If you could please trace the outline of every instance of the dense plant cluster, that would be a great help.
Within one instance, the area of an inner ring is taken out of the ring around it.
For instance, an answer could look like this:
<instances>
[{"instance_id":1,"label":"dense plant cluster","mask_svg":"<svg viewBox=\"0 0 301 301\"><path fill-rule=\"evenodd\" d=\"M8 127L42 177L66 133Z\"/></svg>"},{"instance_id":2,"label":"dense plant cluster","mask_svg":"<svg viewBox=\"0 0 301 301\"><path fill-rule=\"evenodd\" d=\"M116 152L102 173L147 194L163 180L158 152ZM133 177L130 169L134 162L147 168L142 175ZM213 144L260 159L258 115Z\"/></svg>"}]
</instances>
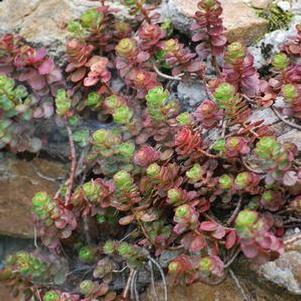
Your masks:
<instances>
[{"instance_id":1,"label":"dense plant cluster","mask_svg":"<svg viewBox=\"0 0 301 301\"><path fill-rule=\"evenodd\" d=\"M278 257L284 250L283 236L286 228L294 225L301 211L300 171L297 146L291 143L281 143L274 128L265 124L264 120L253 122L249 119L254 109L269 106L284 123L300 130L300 101L301 65L297 63L300 55L300 25L297 36L283 46L283 51L273 58L270 75L261 76L254 66L254 59L245 46L238 42L227 44L221 17L222 9L219 0L200 0L193 27L193 47L187 47L174 35L170 22L161 20L154 6L139 0L124 0L134 17L130 23L120 19L118 13L102 0L100 7L88 10L77 20L71 21L68 27L71 35L67 45L68 64L65 70L68 75L66 82L62 79L61 72L43 50L36 50L10 35L1 40L1 66L5 75L0 77L1 146L9 146L16 151L16 133L23 122L33 118L50 117L55 110L57 122L66 126L69 139L71 166L70 176L54 196L41 191L32 198L34 221L43 246L32 253L22 252L8 258L0 277L16 292L20 290L25 293L27 299L50 301L138 300L137 278L140 272L148 270L154 282L154 266L165 282L164 270L158 263L161 256L171 253L167 271L171 283L200 281L213 284L223 280L231 264L241 252L256 265ZM208 96L192 113L184 112L179 101L170 88L171 82L192 80L201 82ZM74 126L87 116L101 120L105 126L90 133L73 133ZM114 283L121 272L129 278L122 289L114 289ZM113 82L118 77L125 86L118 91ZM274 106L282 98L282 104ZM23 81L27 88L18 84Z\"/></svg>"},{"instance_id":2,"label":"dense plant cluster","mask_svg":"<svg viewBox=\"0 0 301 301\"><path fill-rule=\"evenodd\" d=\"M268 30L271 31L288 27L293 17L293 14L289 10L285 11L279 6L275 3L270 3L267 7L262 9L256 8L257 15L262 18L268 21Z\"/></svg>"},{"instance_id":3,"label":"dense plant cluster","mask_svg":"<svg viewBox=\"0 0 301 301\"><path fill-rule=\"evenodd\" d=\"M51 96L55 96L57 89L65 86L61 70L56 66L52 58L47 55L46 48L34 49L26 43L19 37L8 34L0 40L0 62L1 82L1 88L0 95L1 99L0 110L0 148L8 147L15 152L21 152L26 150L37 152L41 147L41 141L34 136L35 128L35 121L44 118L50 118L54 113L54 104Z\"/></svg>"}]
</instances>

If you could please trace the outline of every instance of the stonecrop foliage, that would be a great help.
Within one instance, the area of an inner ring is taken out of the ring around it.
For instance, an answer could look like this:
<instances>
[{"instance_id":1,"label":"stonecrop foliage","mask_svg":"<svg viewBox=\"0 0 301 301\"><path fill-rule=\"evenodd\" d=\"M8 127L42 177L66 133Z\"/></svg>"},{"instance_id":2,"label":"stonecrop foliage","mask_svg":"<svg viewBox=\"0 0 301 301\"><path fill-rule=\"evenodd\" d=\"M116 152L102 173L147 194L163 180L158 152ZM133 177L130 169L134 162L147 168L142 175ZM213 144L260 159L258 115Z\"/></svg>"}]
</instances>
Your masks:
<instances>
[{"instance_id":1,"label":"stonecrop foliage","mask_svg":"<svg viewBox=\"0 0 301 301\"><path fill-rule=\"evenodd\" d=\"M169 281L174 284L181 282L188 284L198 281L215 284L223 280L236 257L242 252L255 265L277 258L284 250L283 236L286 228L300 222L301 202L301 173L297 145L280 142L276 127L266 125L265 120L253 121L249 118L252 112L269 106L285 125L300 130L301 106L301 38L299 25L297 36L283 45L283 50L270 61L270 75L261 75L254 66L254 58L240 42L227 43L221 16L222 8L219 0L200 0L192 29L192 43L190 47L181 43L169 20L163 20L153 5L146 4L141 0L124 0L132 17L130 21L121 19L118 10L113 9L105 1L83 13L80 18L69 23L70 38L67 45L68 64L64 70L68 77L63 80L62 72L43 49L34 49L19 38L7 34L0 43L0 145L3 149L36 151L43 145L34 136L34 119L55 117L60 126L65 125L69 137L71 166L70 176L54 196L40 191L32 199L34 222L42 245L32 253L20 252L8 258L0 277L15 293L22 292L27 300L54 301L138 300L138 294L137 281L139 273L148 271L153 282L155 268L165 281L164 270L168 270ZM195 81L201 83L208 96L193 112L184 112L171 87L181 81ZM74 132L74 128L87 118L97 118L104 125L94 132L80 131ZM129 279L122 287L116 288L116 281L121 272ZM169 257L168 267L160 266L160 257Z\"/></svg>"}]
</instances>

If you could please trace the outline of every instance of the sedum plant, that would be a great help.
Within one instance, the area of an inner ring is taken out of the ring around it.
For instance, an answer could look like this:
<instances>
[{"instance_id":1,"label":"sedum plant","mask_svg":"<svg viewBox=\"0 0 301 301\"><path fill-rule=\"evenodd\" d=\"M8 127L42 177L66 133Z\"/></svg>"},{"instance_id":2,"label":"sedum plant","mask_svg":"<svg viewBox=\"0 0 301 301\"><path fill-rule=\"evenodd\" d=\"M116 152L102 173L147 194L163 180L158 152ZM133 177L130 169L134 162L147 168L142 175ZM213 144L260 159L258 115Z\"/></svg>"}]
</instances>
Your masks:
<instances>
[{"instance_id":1,"label":"sedum plant","mask_svg":"<svg viewBox=\"0 0 301 301\"><path fill-rule=\"evenodd\" d=\"M35 152L39 151L41 147L41 141L34 136L35 130L34 125L35 111L38 107L38 101L35 96L29 94L25 86L17 84L13 78L6 77L5 75L0 75L0 108L1 112L0 129L0 149L9 148L11 151L16 152L28 151Z\"/></svg>"},{"instance_id":2,"label":"sedum plant","mask_svg":"<svg viewBox=\"0 0 301 301\"><path fill-rule=\"evenodd\" d=\"M147 283L140 283L139 273L149 273L149 283L159 280L156 271L164 281L167 273L169 282L190 284L197 281L213 285L223 281L236 257L243 253L255 266L278 257L284 250L283 234L301 218L299 153L296 144L281 142L274 127L266 125L263 120L253 122L249 117L255 109L270 107L285 125L300 130L300 91L301 69L296 60L300 54L298 36L284 45L282 51L269 61L270 67L267 74L255 69L254 59L243 44L237 41L227 46L222 19L222 7L218 0L201 0L196 13L192 41L198 43L195 50L183 44L173 33L169 21L160 19L154 5L141 0L125 0L133 21L127 22L105 1L100 1L99 7L90 9L68 25L70 36L66 46L68 63L65 69L67 76L66 81L62 77L62 73L43 49L34 49L19 38L7 34L0 42L0 86L0 146L15 151L37 151L41 145L35 140L31 119L54 116L57 123L66 129L70 148L70 174L54 196L42 191L33 196L32 209L39 247L34 252L21 252L9 257L0 275L0 279L11 287L13 293L23 292L28 300L57 301L91 301L138 300ZM202 81L207 97L193 112L185 111L174 90L179 81ZM94 119L96 126L90 130L77 130L87 118ZM161 265L169 251L178 253L165 266ZM285 100L282 108L273 104L281 97ZM119 287L119 274L127 281ZM205 65L209 56L214 67ZM164 300L167 300L167 288L164 287ZM116 80L122 83L117 89Z\"/></svg>"}]
</instances>

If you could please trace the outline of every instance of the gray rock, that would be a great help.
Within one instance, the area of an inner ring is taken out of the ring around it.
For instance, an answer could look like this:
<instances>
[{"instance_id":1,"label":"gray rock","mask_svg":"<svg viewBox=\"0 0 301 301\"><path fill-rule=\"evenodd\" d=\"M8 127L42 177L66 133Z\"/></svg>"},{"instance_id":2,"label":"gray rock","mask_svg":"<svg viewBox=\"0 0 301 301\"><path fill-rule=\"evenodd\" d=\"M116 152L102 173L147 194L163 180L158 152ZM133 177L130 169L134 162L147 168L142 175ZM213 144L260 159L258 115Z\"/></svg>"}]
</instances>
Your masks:
<instances>
[{"instance_id":1,"label":"gray rock","mask_svg":"<svg viewBox=\"0 0 301 301\"><path fill-rule=\"evenodd\" d=\"M301 253L296 251L289 251L280 256L277 260L264 264L260 269L260 273L267 279L280 286L285 287L289 291L294 294L301 295L301 281L300 277L301 273Z\"/></svg>"},{"instance_id":2,"label":"gray rock","mask_svg":"<svg viewBox=\"0 0 301 301\"><path fill-rule=\"evenodd\" d=\"M159 264L160 264L162 268L166 268L170 262L171 261L173 260L181 254L181 250L175 250L171 251L166 251L162 252L162 253L159 259Z\"/></svg>"},{"instance_id":3,"label":"gray rock","mask_svg":"<svg viewBox=\"0 0 301 301\"><path fill-rule=\"evenodd\" d=\"M174 25L179 31L188 33L190 32L190 28L192 24L193 20L190 15L188 15L172 0L169 0L166 6L167 11L167 15L172 21Z\"/></svg>"},{"instance_id":4,"label":"gray rock","mask_svg":"<svg viewBox=\"0 0 301 301\"><path fill-rule=\"evenodd\" d=\"M282 143L294 143L297 147L300 152L301 148L301 133L299 130L295 129L291 129L291 130L284 134L278 137L278 140Z\"/></svg>"},{"instance_id":5,"label":"gray rock","mask_svg":"<svg viewBox=\"0 0 301 301\"><path fill-rule=\"evenodd\" d=\"M290 10L291 6L290 2L288 1L279 1L277 4L277 6L283 10L285 12Z\"/></svg>"},{"instance_id":6,"label":"gray rock","mask_svg":"<svg viewBox=\"0 0 301 301\"><path fill-rule=\"evenodd\" d=\"M64 126L60 126L54 119L48 119L37 122L36 127L35 136L43 141L42 150L46 154L53 159L69 162L70 151L68 137L66 129ZM74 131L87 129L91 133L101 128L112 128L114 124L103 123L97 120L88 119L82 122ZM81 153L82 149L78 149L78 153Z\"/></svg>"},{"instance_id":7,"label":"gray rock","mask_svg":"<svg viewBox=\"0 0 301 301\"><path fill-rule=\"evenodd\" d=\"M117 78L113 78L113 80L111 82L111 86L112 90L118 93L125 87L125 82L119 77L115 77Z\"/></svg>"},{"instance_id":8,"label":"gray rock","mask_svg":"<svg viewBox=\"0 0 301 301\"><path fill-rule=\"evenodd\" d=\"M264 120L264 124L271 124L279 120L278 118L273 112L270 108L266 108L258 110L257 110L252 113L248 120L249 121L254 122L262 120Z\"/></svg>"},{"instance_id":9,"label":"gray rock","mask_svg":"<svg viewBox=\"0 0 301 301\"><path fill-rule=\"evenodd\" d=\"M292 8L292 12L295 14L301 14L301 2L299 1L295 1L297 2L293 3Z\"/></svg>"},{"instance_id":10,"label":"gray rock","mask_svg":"<svg viewBox=\"0 0 301 301\"><path fill-rule=\"evenodd\" d=\"M260 68L265 65L270 63L273 57L276 53L280 51L282 45L286 42L288 38L295 36L296 30L295 26L301 22L301 15L296 15L293 19L290 25L288 30L281 29L265 34L264 38L254 46L250 47L249 50L255 59L254 63L255 63L256 68ZM263 53L262 49L267 49L265 48L269 48L268 58L266 58L264 53Z\"/></svg>"},{"instance_id":11,"label":"gray rock","mask_svg":"<svg viewBox=\"0 0 301 301\"><path fill-rule=\"evenodd\" d=\"M196 108L195 107L202 103L204 100L208 98L206 92L203 85L199 82L183 82L185 81L178 83L177 90L177 94L178 98L183 106L184 110L192 111Z\"/></svg>"}]
</instances>

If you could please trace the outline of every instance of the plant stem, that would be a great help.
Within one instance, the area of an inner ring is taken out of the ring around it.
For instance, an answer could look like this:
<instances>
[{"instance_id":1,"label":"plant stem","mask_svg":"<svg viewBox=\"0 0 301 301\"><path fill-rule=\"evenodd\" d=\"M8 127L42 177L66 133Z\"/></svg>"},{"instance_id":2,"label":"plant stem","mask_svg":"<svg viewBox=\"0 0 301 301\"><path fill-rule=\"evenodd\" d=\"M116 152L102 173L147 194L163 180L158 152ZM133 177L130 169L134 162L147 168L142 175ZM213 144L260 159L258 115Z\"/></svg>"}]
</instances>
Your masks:
<instances>
[{"instance_id":1,"label":"plant stem","mask_svg":"<svg viewBox=\"0 0 301 301\"><path fill-rule=\"evenodd\" d=\"M230 271L229 269L230 275L234 281L237 287L241 293L242 296L245 301L251 301L249 297L245 292L245 291L241 285L240 282L235 274L231 268Z\"/></svg>"},{"instance_id":2,"label":"plant stem","mask_svg":"<svg viewBox=\"0 0 301 301\"><path fill-rule=\"evenodd\" d=\"M67 206L69 203L71 199L72 194L72 190L76 173L77 166L76 151L74 141L72 135L72 131L70 127L70 126L67 125L67 129L69 141L70 149L71 165L71 169L69 178L67 182L68 186L68 188L65 200L65 205Z\"/></svg>"},{"instance_id":3,"label":"plant stem","mask_svg":"<svg viewBox=\"0 0 301 301\"><path fill-rule=\"evenodd\" d=\"M155 286L154 274L152 261L149 261L148 263L150 271L151 277L151 284L152 290L155 296L156 301L159 301L159 297Z\"/></svg>"},{"instance_id":4,"label":"plant stem","mask_svg":"<svg viewBox=\"0 0 301 301\"><path fill-rule=\"evenodd\" d=\"M130 273L125 287L122 294L122 300L125 301L127 300L128 294L131 287L131 285L133 278L135 274L135 270L131 268L130 271Z\"/></svg>"},{"instance_id":5,"label":"plant stem","mask_svg":"<svg viewBox=\"0 0 301 301\"><path fill-rule=\"evenodd\" d=\"M271 106L271 108L272 110L279 119L291 127L296 129L301 130L301 125L299 125L295 123L288 120L286 120L286 118L280 114L280 113L275 107Z\"/></svg>"},{"instance_id":6,"label":"plant stem","mask_svg":"<svg viewBox=\"0 0 301 301\"><path fill-rule=\"evenodd\" d=\"M242 197L240 197L235 209L232 214L230 218L227 220L226 225L229 226L231 225L236 218L240 210L242 202Z\"/></svg>"},{"instance_id":7,"label":"plant stem","mask_svg":"<svg viewBox=\"0 0 301 301\"><path fill-rule=\"evenodd\" d=\"M237 258L241 251L240 248L239 248L228 261L224 264L224 268L228 268L235 260Z\"/></svg>"},{"instance_id":8,"label":"plant stem","mask_svg":"<svg viewBox=\"0 0 301 301\"><path fill-rule=\"evenodd\" d=\"M168 297L167 284L163 269L161 267L157 261L150 256L148 256L148 258L158 269L161 275L164 288L164 301L168 301Z\"/></svg>"},{"instance_id":9,"label":"plant stem","mask_svg":"<svg viewBox=\"0 0 301 301\"><path fill-rule=\"evenodd\" d=\"M161 72L155 64L153 64L154 71L161 77L165 79L170 80L181 81L184 74L181 74L177 76L173 76L165 74L166 73Z\"/></svg>"}]
</instances>

